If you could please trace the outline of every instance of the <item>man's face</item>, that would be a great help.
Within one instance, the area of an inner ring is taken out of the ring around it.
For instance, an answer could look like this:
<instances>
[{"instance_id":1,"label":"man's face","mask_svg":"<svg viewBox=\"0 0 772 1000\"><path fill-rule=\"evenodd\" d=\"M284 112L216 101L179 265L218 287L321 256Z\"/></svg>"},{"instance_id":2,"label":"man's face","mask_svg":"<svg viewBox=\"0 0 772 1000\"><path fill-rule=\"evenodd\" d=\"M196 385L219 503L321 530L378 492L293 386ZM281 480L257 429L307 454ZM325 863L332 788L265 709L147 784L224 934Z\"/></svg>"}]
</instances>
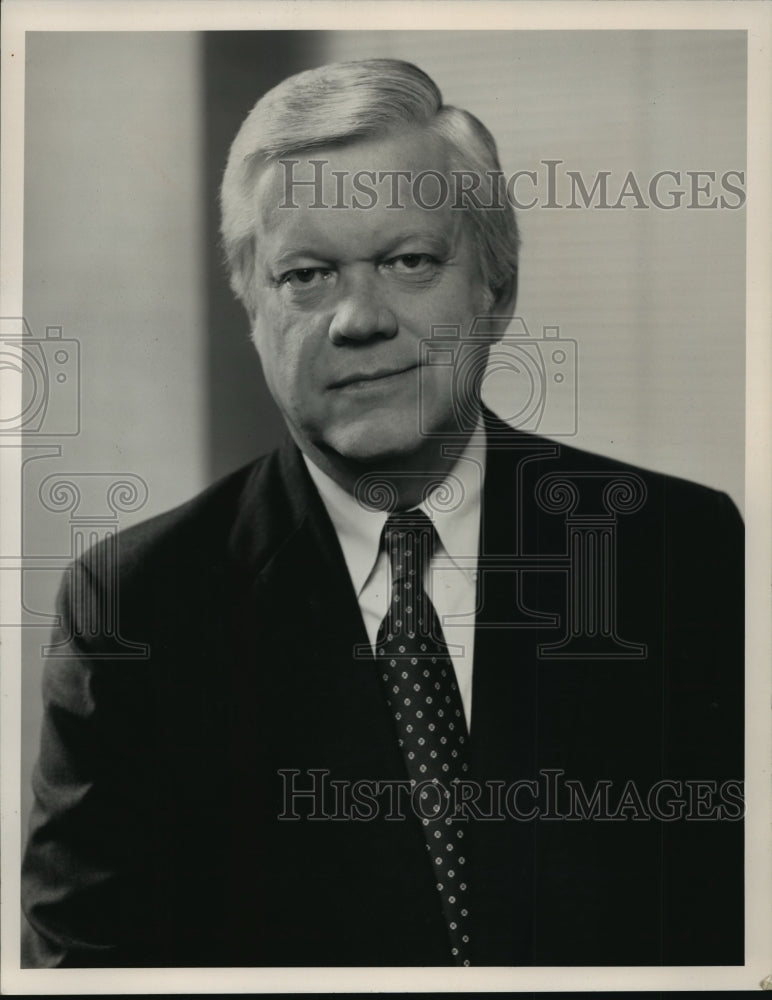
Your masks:
<instances>
[{"instance_id":1,"label":"man's face","mask_svg":"<svg viewBox=\"0 0 772 1000\"><path fill-rule=\"evenodd\" d=\"M376 183L369 174L365 184L375 189L375 204L368 208L352 208L352 177L362 171L408 171L413 178L425 170L447 172L446 152L440 140L415 132L291 155L294 166L273 162L261 173L256 188L256 243L255 296L258 304L253 334L269 387L298 445L312 458L323 454L333 461L388 465L420 455L428 432L454 430L452 366L420 367L419 343L430 335L433 324L458 325L465 337L486 296L465 212L451 210L451 198L434 211L415 203L410 180L399 182L399 208L394 208L393 176ZM287 199L287 177L303 181L315 177L310 160L324 160L323 204L330 207L311 207L318 193L310 186L295 186ZM428 179L417 195L424 205L438 201L437 183ZM374 196L359 194L359 203L369 205Z\"/></svg>"}]
</instances>

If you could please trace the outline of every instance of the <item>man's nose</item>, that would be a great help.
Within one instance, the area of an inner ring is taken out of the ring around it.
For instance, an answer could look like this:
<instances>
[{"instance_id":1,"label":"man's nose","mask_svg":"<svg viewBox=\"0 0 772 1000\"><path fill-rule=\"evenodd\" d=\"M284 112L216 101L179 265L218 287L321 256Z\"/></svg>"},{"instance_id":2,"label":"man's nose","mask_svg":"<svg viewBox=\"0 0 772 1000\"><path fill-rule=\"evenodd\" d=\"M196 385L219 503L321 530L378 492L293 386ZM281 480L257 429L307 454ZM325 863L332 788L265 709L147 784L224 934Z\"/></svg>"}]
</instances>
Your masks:
<instances>
[{"instance_id":1,"label":"man's nose","mask_svg":"<svg viewBox=\"0 0 772 1000\"><path fill-rule=\"evenodd\" d=\"M347 342L364 341L376 337L391 338L396 335L398 327L396 317L384 300L376 275L358 274L346 276L337 306L329 326L329 336L334 344L339 345Z\"/></svg>"}]
</instances>

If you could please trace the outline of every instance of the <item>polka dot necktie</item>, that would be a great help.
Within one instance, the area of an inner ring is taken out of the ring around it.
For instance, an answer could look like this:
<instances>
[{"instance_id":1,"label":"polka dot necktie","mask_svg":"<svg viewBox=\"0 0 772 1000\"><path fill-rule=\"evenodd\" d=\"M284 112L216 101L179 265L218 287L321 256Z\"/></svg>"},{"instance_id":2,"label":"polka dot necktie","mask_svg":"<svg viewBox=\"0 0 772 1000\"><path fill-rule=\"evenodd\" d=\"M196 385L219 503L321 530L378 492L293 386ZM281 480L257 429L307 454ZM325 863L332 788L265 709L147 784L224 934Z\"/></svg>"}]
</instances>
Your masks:
<instances>
[{"instance_id":1,"label":"polka dot necktie","mask_svg":"<svg viewBox=\"0 0 772 1000\"><path fill-rule=\"evenodd\" d=\"M391 570L391 603L377 636L376 653L386 699L391 708L411 785L411 806L421 823L441 905L449 931L451 954L456 965L469 965L471 952L467 901L469 893L463 822L453 817L452 781L467 776L469 741L462 702L441 625L423 582L435 546L436 532L427 515L419 509L391 514L384 528L384 543Z\"/></svg>"}]
</instances>

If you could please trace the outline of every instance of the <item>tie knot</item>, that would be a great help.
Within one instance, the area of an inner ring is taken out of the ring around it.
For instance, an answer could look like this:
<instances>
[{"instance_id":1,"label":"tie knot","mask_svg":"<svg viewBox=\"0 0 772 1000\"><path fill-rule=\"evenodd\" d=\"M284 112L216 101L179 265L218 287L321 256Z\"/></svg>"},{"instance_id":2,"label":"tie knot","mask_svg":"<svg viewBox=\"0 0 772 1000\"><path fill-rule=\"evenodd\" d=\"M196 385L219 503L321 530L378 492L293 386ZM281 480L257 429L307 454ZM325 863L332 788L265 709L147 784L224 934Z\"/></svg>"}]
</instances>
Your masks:
<instances>
[{"instance_id":1,"label":"tie knot","mask_svg":"<svg viewBox=\"0 0 772 1000\"><path fill-rule=\"evenodd\" d=\"M436 539L436 531L431 521L424 511L417 509L393 512L389 517L384 527L383 537L385 549L391 564L393 580L399 579L409 573L421 579L424 566L428 564L434 551Z\"/></svg>"},{"instance_id":2,"label":"tie knot","mask_svg":"<svg viewBox=\"0 0 772 1000\"><path fill-rule=\"evenodd\" d=\"M416 530L433 531L433 526L431 521L425 512L420 508L415 508L410 510L405 510L393 511L389 516L386 522L385 531L390 532L409 530Z\"/></svg>"}]
</instances>

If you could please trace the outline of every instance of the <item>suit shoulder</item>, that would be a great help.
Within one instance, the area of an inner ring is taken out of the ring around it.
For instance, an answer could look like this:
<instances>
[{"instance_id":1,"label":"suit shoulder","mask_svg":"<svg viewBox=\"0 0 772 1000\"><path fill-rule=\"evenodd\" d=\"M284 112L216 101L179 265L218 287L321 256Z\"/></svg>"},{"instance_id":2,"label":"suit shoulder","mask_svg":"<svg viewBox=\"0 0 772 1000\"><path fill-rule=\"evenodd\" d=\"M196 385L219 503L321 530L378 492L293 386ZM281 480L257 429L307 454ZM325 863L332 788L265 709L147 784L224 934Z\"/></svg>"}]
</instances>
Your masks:
<instances>
[{"instance_id":1,"label":"suit shoulder","mask_svg":"<svg viewBox=\"0 0 772 1000\"><path fill-rule=\"evenodd\" d=\"M740 549L743 529L742 517L732 499L724 492L678 476L645 468L638 465L516 429L488 411L485 415L488 438L488 467L491 481L502 487L520 469L515 490L523 490L537 500L537 506L546 511L575 509L589 513L626 514L636 511L635 520L644 532L656 526L670 535L681 534L684 540L720 537L722 546ZM569 493L577 497L576 509L569 498Z\"/></svg>"},{"instance_id":2,"label":"suit shoulder","mask_svg":"<svg viewBox=\"0 0 772 1000\"><path fill-rule=\"evenodd\" d=\"M220 479L192 498L173 508L122 530L111 540L103 540L86 552L82 558L83 565L97 575L106 558L114 560L122 577L129 577L148 568L174 564L181 566L190 558L212 559L224 550L235 520L247 493L271 482L275 455L271 454L260 458ZM113 547L109 554L104 550L108 547Z\"/></svg>"},{"instance_id":3,"label":"suit shoulder","mask_svg":"<svg viewBox=\"0 0 772 1000\"><path fill-rule=\"evenodd\" d=\"M647 468L619 459L567 445L561 442L540 439L542 444L555 447L554 458L546 458L539 466L539 473L547 474L551 471L556 475L599 477L619 478L620 482L637 483L644 491L645 497L673 509L681 508L693 514L704 511L742 520L734 502L727 493L709 486L675 475Z\"/></svg>"}]
</instances>

